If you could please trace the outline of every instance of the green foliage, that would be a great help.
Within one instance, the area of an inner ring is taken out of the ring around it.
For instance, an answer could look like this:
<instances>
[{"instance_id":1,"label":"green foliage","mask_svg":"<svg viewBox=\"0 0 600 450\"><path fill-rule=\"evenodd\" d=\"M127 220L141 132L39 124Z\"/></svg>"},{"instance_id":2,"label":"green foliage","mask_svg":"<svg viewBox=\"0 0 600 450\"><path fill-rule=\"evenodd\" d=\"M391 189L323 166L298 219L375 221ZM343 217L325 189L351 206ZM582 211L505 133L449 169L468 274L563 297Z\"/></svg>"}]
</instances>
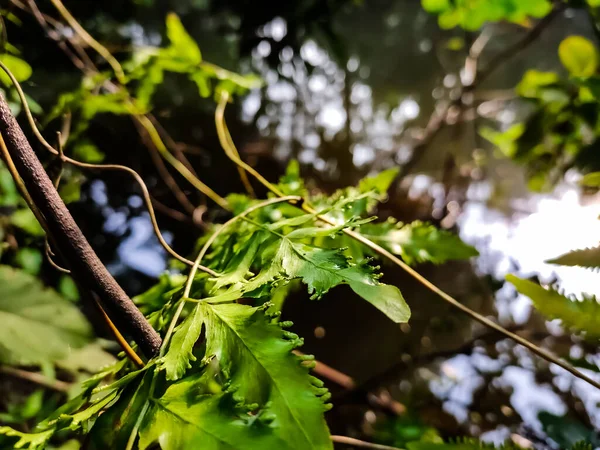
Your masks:
<instances>
[{"instance_id":1,"label":"green foliage","mask_svg":"<svg viewBox=\"0 0 600 450\"><path fill-rule=\"evenodd\" d=\"M598 53L595 47L590 41L583 37L579 36L569 36L563 40L559 46L558 51L559 57L562 63L569 72L571 76L578 77L588 77L594 75L598 66Z\"/></svg>"},{"instance_id":2,"label":"green foliage","mask_svg":"<svg viewBox=\"0 0 600 450\"><path fill-rule=\"evenodd\" d=\"M471 31L479 29L487 22L509 21L516 23L524 23L530 18L542 18L552 10L552 2L548 0L531 0L527 1L513 0L421 0L422 6L427 12L439 15L439 24L441 28L449 29L458 26Z\"/></svg>"},{"instance_id":3,"label":"green foliage","mask_svg":"<svg viewBox=\"0 0 600 450\"><path fill-rule=\"evenodd\" d=\"M144 450L155 442L159 442L162 450L171 450L199 448L214 450L227 449L264 449L315 448L289 446L273 433L268 419L259 414L251 418L247 412L247 406L239 402L230 390L220 391L218 386L213 387L216 392L208 390L205 380L197 376L179 382L169 387L161 398L157 399L155 408L144 423L140 432L140 449Z\"/></svg>"},{"instance_id":4,"label":"green foliage","mask_svg":"<svg viewBox=\"0 0 600 450\"><path fill-rule=\"evenodd\" d=\"M582 179L580 183L584 186L597 188L600 187L600 172L591 172L593 173L586 174Z\"/></svg>"},{"instance_id":5,"label":"green foliage","mask_svg":"<svg viewBox=\"0 0 600 450\"><path fill-rule=\"evenodd\" d=\"M205 327L206 341L206 355L219 355L215 363L228 381L227 390L233 392L237 402L242 401L251 410L257 409L265 418L270 417L270 426L276 428L275 434L290 448L330 448L331 444L322 414L325 409L324 400L328 398L327 390L322 388L322 383L308 375L308 368L301 365L302 359L290 352L303 342L294 334L281 329L284 324L272 323L264 311L269 304L259 308L236 304L213 304L203 302L194 307L194 311L180 326L174 336L170 353L174 353L182 361L189 360L191 351L189 347L182 353L178 343L187 339L192 332L194 341L198 338L201 325ZM167 353L165 368L168 378L172 360ZM178 370L172 374L181 377L182 372ZM179 369L183 364L173 366ZM187 325L191 322L199 325Z\"/></svg>"},{"instance_id":6,"label":"green foliage","mask_svg":"<svg viewBox=\"0 0 600 450\"><path fill-rule=\"evenodd\" d=\"M408 224L399 223L394 219L389 219L385 222L364 224L361 228L362 234L391 252L402 257L409 264L428 262L439 264L451 260L467 259L478 255L477 249L464 243L458 236L447 231L441 230L432 225L418 221Z\"/></svg>"},{"instance_id":7,"label":"green foliage","mask_svg":"<svg viewBox=\"0 0 600 450\"><path fill-rule=\"evenodd\" d=\"M13 74L18 81L21 82L25 81L31 77L32 73L32 68L27 62L20 58L10 54L6 53L4 54L0 54L0 60ZM7 74L3 71L0 71L0 83L7 87L12 87L11 81Z\"/></svg>"},{"instance_id":8,"label":"green foliage","mask_svg":"<svg viewBox=\"0 0 600 450\"><path fill-rule=\"evenodd\" d=\"M576 266L588 268L600 268L600 247L592 247L594 248L581 249L572 251L553 259L545 261L549 263L570 266Z\"/></svg>"},{"instance_id":9,"label":"green foliage","mask_svg":"<svg viewBox=\"0 0 600 450\"><path fill-rule=\"evenodd\" d=\"M544 411L539 413L538 418L542 425L544 431L552 440L558 444L561 449L593 448L600 445L600 441L597 436L595 431L584 424L580 421L568 416L558 416Z\"/></svg>"},{"instance_id":10,"label":"green foliage","mask_svg":"<svg viewBox=\"0 0 600 450\"><path fill-rule=\"evenodd\" d=\"M54 362L66 357L71 348L78 348L91 341L92 335L91 328L85 318L72 303L64 299L52 290L43 288L40 282L32 276L6 266L0 266L0 323L0 361L16 364L41 364Z\"/></svg>"},{"instance_id":11,"label":"green foliage","mask_svg":"<svg viewBox=\"0 0 600 450\"><path fill-rule=\"evenodd\" d=\"M578 332L583 332L587 337L594 338L600 337L600 305L595 297L584 295L583 300L571 299L550 288L546 289L537 284L527 280L521 279L513 275L507 275L506 279L514 285L519 293L525 295L531 299L534 305L542 314L550 319L560 319L563 326Z\"/></svg>"}]
</instances>

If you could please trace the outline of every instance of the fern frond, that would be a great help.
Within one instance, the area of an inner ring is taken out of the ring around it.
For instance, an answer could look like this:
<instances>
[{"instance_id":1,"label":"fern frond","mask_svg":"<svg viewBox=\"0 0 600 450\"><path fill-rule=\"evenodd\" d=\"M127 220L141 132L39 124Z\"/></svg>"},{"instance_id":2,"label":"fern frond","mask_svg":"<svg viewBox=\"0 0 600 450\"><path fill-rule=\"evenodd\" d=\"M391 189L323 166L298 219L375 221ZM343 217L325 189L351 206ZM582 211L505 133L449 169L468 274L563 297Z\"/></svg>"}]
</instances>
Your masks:
<instances>
[{"instance_id":1,"label":"fern frond","mask_svg":"<svg viewBox=\"0 0 600 450\"><path fill-rule=\"evenodd\" d=\"M552 288L547 289L537 284L527 280L521 279L513 275L507 275L506 279L514 285L518 292L530 298L537 310L549 319L560 319L564 327L579 332L584 332L586 336L596 338L600 337L600 305L595 296L585 295L581 301L575 298L571 299Z\"/></svg>"},{"instance_id":2,"label":"fern frond","mask_svg":"<svg viewBox=\"0 0 600 450\"><path fill-rule=\"evenodd\" d=\"M600 245L595 247L575 250L562 255L556 258L545 261L548 263L569 266L577 266L587 268L600 268Z\"/></svg>"}]
</instances>

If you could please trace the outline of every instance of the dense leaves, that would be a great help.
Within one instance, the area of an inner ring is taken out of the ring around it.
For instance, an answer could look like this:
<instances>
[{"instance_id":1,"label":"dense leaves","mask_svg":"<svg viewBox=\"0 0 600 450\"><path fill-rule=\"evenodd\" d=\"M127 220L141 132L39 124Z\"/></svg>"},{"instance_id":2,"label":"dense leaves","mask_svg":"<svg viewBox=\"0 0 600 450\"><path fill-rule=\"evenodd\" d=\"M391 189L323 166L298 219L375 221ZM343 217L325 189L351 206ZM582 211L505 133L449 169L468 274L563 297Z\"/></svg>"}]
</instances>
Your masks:
<instances>
[{"instance_id":1,"label":"dense leaves","mask_svg":"<svg viewBox=\"0 0 600 450\"><path fill-rule=\"evenodd\" d=\"M552 2L548 0L531 0L527 1L513 0L421 0L423 8L430 13L439 15L439 24L441 28L452 28L459 26L467 30L475 30L482 27L487 22L495 22L504 20L517 23L524 23L529 17L538 18L543 17L552 10Z\"/></svg>"}]
</instances>

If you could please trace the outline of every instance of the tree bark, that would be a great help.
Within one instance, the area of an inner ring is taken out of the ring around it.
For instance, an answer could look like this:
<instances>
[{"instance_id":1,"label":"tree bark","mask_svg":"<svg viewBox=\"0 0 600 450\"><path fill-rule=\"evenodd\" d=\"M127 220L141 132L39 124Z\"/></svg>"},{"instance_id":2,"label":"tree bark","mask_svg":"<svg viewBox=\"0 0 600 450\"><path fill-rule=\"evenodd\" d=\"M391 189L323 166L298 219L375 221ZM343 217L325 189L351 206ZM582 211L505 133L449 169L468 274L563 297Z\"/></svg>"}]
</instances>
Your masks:
<instances>
[{"instance_id":1,"label":"tree bark","mask_svg":"<svg viewBox=\"0 0 600 450\"><path fill-rule=\"evenodd\" d=\"M79 228L59 195L9 108L2 94L0 94L0 131L13 161L33 201L44 217L53 242L70 269L73 277L80 283L98 295L104 307L118 326L135 341L146 356L150 357L157 353L161 344L161 338L111 275L95 253Z\"/></svg>"}]
</instances>

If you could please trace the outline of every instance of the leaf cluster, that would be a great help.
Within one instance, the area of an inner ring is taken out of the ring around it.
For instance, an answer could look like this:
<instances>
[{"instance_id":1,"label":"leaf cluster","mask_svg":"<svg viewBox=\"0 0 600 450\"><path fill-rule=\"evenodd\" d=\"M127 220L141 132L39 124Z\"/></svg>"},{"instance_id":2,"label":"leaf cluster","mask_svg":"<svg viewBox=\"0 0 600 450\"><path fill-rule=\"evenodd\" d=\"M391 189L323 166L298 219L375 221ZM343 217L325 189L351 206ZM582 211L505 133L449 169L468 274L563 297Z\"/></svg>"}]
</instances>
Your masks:
<instances>
[{"instance_id":1,"label":"leaf cluster","mask_svg":"<svg viewBox=\"0 0 600 450\"><path fill-rule=\"evenodd\" d=\"M529 187L533 190L546 190L553 186L567 168L576 166L585 171L597 170L597 160L593 158L599 144L597 137L600 127L600 110L598 106L600 95L600 78L597 74L598 64L598 51L590 41L580 36L569 36L561 42L558 51L561 62L569 74L569 78L563 78L556 72L527 71L516 88L516 92L529 107L531 112L523 122L519 122L500 132L484 126L480 131L482 136L487 139L500 149L502 153L527 168L529 179Z\"/></svg>"}]
</instances>

